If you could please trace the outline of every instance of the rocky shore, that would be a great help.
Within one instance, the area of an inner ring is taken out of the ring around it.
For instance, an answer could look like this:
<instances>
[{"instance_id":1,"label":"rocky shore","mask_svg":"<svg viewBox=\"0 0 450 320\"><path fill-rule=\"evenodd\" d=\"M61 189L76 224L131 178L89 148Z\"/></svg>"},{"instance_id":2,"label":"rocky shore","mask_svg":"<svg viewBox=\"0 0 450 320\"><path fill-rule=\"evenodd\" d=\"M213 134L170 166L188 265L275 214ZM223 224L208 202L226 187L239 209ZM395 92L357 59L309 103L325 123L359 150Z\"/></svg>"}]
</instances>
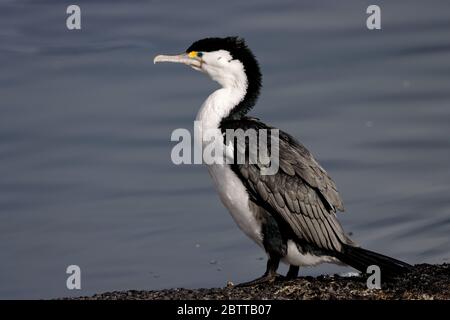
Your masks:
<instances>
[{"instance_id":1,"label":"rocky shore","mask_svg":"<svg viewBox=\"0 0 450 320\"><path fill-rule=\"evenodd\" d=\"M195 300L205 300L218 299L222 300L237 299L305 299L309 300L326 299L419 299L423 300L442 299L450 299L450 264L433 265L425 264L415 265L413 272L382 285L380 290L367 288L366 279L358 276L350 277L335 276L301 277L295 280L275 283L248 288L239 288L229 285L223 288L199 289L170 289L154 291L136 291L132 290L97 294L91 297L81 297L76 299L99 300L127 300L132 299L159 300L178 300L182 299Z\"/></svg>"}]
</instances>

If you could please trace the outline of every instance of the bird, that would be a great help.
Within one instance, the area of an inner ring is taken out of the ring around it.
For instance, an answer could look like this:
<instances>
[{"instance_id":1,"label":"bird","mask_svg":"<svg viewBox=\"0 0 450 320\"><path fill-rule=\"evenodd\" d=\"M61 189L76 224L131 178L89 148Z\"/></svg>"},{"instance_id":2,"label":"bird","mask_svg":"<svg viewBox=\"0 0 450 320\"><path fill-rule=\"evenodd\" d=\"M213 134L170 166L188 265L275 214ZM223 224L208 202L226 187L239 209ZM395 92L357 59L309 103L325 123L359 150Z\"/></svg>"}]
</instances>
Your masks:
<instances>
[{"instance_id":1,"label":"bird","mask_svg":"<svg viewBox=\"0 0 450 320\"><path fill-rule=\"evenodd\" d=\"M271 175L263 174L261 165L253 163L247 158L241 162L207 164L208 170L221 200L240 229L267 253L266 270L263 275L253 280L241 283L240 286L251 286L298 278L300 267L314 266L324 262L350 266L364 274L368 267L374 265L380 268L381 277L389 279L410 271L412 266L405 262L362 248L352 240L344 230L337 218L337 213L344 211L344 205L335 183L307 148L286 132L278 130L278 171ZM157 55L154 59L154 64L163 62L180 63L207 75L219 84L219 88L209 95L198 112L196 119L204 128L220 130L224 137L223 141L219 141L225 149L230 148L226 143L225 137L229 129L236 130L271 130L276 129L247 114L255 105L262 87L262 76L259 63L243 38L235 36L227 37L209 37L195 41L180 55ZM281 261L290 266L285 277L277 273ZM234 155L238 147L236 143L231 145ZM201 136L201 143L206 144L206 138ZM244 147L250 148L246 139Z\"/></svg>"}]
</instances>

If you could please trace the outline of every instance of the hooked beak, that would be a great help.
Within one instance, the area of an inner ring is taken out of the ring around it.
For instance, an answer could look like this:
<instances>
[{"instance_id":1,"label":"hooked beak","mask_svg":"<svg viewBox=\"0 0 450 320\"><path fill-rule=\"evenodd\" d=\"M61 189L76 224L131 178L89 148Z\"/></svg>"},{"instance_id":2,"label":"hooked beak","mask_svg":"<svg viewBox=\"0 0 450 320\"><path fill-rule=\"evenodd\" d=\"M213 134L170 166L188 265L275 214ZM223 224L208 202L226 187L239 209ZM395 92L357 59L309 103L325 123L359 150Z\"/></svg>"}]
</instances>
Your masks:
<instances>
[{"instance_id":1,"label":"hooked beak","mask_svg":"<svg viewBox=\"0 0 450 320\"><path fill-rule=\"evenodd\" d=\"M198 57L190 57L189 54L181 54L179 55L158 55L153 59L154 64L161 62L181 63L190 66L195 69L200 71L202 67L203 61L203 60Z\"/></svg>"}]
</instances>

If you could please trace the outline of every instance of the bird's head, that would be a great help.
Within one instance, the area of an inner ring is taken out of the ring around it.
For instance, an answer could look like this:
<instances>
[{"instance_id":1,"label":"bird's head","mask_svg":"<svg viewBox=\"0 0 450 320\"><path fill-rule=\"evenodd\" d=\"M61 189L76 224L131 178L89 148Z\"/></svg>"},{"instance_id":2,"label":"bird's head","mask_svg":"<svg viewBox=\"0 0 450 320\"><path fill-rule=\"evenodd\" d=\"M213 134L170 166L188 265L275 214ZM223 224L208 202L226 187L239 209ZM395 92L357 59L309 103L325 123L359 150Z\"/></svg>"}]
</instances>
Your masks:
<instances>
[{"instance_id":1,"label":"bird's head","mask_svg":"<svg viewBox=\"0 0 450 320\"><path fill-rule=\"evenodd\" d=\"M196 41L187 48L186 52L178 55L159 55L154 58L154 63L164 62L181 63L189 66L208 75L223 87L242 87L246 93L240 105L236 110L237 113L244 114L252 107L259 93L261 85L261 75L258 63L253 54L247 46L243 38L235 37L226 37L224 38L207 38Z\"/></svg>"}]
</instances>

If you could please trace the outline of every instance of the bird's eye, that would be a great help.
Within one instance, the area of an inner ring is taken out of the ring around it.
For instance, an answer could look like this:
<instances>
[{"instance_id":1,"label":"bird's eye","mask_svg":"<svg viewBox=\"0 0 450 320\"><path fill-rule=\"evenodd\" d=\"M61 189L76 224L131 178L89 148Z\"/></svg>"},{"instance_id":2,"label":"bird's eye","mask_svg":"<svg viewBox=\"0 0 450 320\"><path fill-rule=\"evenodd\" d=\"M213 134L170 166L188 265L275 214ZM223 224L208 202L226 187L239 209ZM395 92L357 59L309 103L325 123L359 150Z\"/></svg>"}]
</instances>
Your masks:
<instances>
[{"instance_id":1,"label":"bird's eye","mask_svg":"<svg viewBox=\"0 0 450 320\"><path fill-rule=\"evenodd\" d=\"M197 57L201 58L203 56L203 52L197 52Z\"/></svg>"}]
</instances>

